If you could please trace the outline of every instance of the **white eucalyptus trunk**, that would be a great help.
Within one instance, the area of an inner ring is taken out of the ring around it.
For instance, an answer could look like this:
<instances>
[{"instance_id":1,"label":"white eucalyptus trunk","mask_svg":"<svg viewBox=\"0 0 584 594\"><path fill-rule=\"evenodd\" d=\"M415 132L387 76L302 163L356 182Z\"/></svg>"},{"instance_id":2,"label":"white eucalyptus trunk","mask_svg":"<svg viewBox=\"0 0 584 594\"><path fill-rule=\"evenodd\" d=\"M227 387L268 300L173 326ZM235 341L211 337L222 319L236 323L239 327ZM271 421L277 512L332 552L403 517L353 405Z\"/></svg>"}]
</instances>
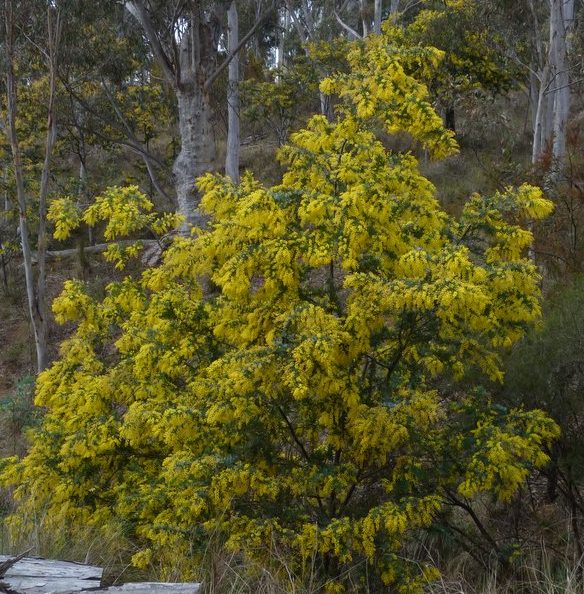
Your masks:
<instances>
[{"instance_id":1,"label":"white eucalyptus trunk","mask_svg":"<svg viewBox=\"0 0 584 594\"><path fill-rule=\"evenodd\" d=\"M359 0L360 9L362 26L362 37L364 38L368 36L369 32L368 22L368 18L366 6L366 0Z\"/></svg>"},{"instance_id":2,"label":"white eucalyptus trunk","mask_svg":"<svg viewBox=\"0 0 584 594\"><path fill-rule=\"evenodd\" d=\"M228 124L227 143L225 167L225 172L235 183L239 183L240 137L239 96L239 56L236 52L239 41L239 28L237 8L235 0L231 4L227 14L228 18L228 50L230 54L235 54L228 67L227 105L228 115Z\"/></svg>"},{"instance_id":3,"label":"white eucalyptus trunk","mask_svg":"<svg viewBox=\"0 0 584 594\"><path fill-rule=\"evenodd\" d=\"M532 163L535 164L540 160L545 151L550 138L551 131L550 122L550 115L549 106L554 104L547 93L547 89L549 82L549 68L547 64L537 77L537 84L534 83L532 88L533 129L532 152Z\"/></svg>"},{"instance_id":4,"label":"white eucalyptus trunk","mask_svg":"<svg viewBox=\"0 0 584 594\"><path fill-rule=\"evenodd\" d=\"M281 69L284 65L284 48L285 34L288 29L288 22L289 14L286 7L282 7L278 12L278 21L279 25L278 38L278 44L276 50L276 66Z\"/></svg>"},{"instance_id":5,"label":"white eucalyptus trunk","mask_svg":"<svg viewBox=\"0 0 584 594\"><path fill-rule=\"evenodd\" d=\"M544 98L542 108L544 111L542 126L542 131L541 148L542 152L549 152L552 146L554 131L553 127L554 123L554 118L555 100L553 87L554 83L550 66L546 65L544 69L544 76L546 83L544 86Z\"/></svg>"},{"instance_id":6,"label":"white eucalyptus trunk","mask_svg":"<svg viewBox=\"0 0 584 594\"><path fill-rule=\"evenodd\" d=\"M13 160L19 216L19 228L24 267L28 307L34 336L36 355L37 371L41 372L48 364L47 334L48 328L48 309L46 297L46 260L48 236L46 227L47 201L52 155L57 133L55 114L57 52L60 34L60 23L59 14L51 7L47 7L47 21L48 43L47 50L49 73L49 101L47 107L47 126L44 161L41 175L38 202L37 267L36 280L34 275L32 252L27 216L27 201L24 176L24 171L17 129L17 90L14 43L15 39L14 6L13 0L5 0L6 58L6 86L8 133Z\"/></svg>"},{"instance_id":7,"label":"white eucalyptus trunk","mask_svg":"<svg viewBox=\"0 0 584 594\"><path fill-rule=\"evenodd\" d=\"M553 133L552 156L554 163L554 167L559 167L566 156L566 141L571 97L570 84L571 84L568 57L570 42L570 37L574 20L574 0L550 0L550 58L552 74L551 86L554 99L553 108Z\"/></svg>"},{"instance_id":8,"label":"white eucalyptus trunk","mask_svg":"<svg viewBox=\"0 0 584 594\"><path fill-rule=\"evenodd\" d=\"M374 0L374 24L373 29L374 33L379 34L381 33L382 11L382 0Z\"/></svg>"},{"instance_id":9,"label":"white eucalyptus trunk","mask_svg":"<svg viewBox=\"0 0 584 594\"><path fill-rule=\"evenodd\" d=\"M539 94L539 82L538 77L535 70L536 66L532 64L529 76L529 98L528 96L529 109L531 117L531 129L533 134L535 134L536 124L537 107Z\"/></svg>"},{"instance_id":10,"label":"white eucalyptus trunk","mask_svg":"<svg viewBox=\"0 0 584 594\"><path fill-rule=\"evenodd\" d=\"M188 85L184 88L176 91L176 97L178 109L178 119L181 149L173 165L173 171L179 212L184 216L187 224L202 225L204 218L198 208L198 198L195 185L195 179L204 173L214 169L215 151L215 144L211 121L211 110L208 96L199 85Z\"/></svg>"},{"instance_id":11,"label":"white eucalyptus trunk","mask_svg":"<svg viewBox=\"0 0 584 594\"><path fill-rule=\"evenodd\" d=\"M188 23L183 33L175 56L169 57L162 41L163 37L156 28L144 0L126 0L124 3L127 9L140 24L150 44L153 54L167 81L173 89L177 103L179 132L181 147L173 165L173 171L178 211L184 216L186 223L184 230L187 231L189 224L198 225L204 224L205 220L198 208L200 198L196 189L195 182L197 177L215 168L215 141L211 121L212 113L206 84L213 68L216 56L215 42L211 23L207 21L204 11L197 9L194 2Z\"/></svg>"}]
</instances>

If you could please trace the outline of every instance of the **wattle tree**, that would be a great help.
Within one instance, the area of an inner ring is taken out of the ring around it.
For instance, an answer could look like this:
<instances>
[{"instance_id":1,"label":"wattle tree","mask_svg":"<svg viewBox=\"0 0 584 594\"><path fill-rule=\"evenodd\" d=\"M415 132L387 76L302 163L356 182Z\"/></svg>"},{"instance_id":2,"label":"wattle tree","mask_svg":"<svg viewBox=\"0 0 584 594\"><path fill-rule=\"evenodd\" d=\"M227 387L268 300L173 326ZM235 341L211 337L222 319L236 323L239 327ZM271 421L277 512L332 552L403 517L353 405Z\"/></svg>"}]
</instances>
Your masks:
<instances>
[{"instance_id":1,"label":"wattle tree","mask_svg":"<svg viewBox=\"0 0 584 594\"><path fill-rule=\"evenodd\" d=\"M11 522L22 529L42 509L46 524L83 523L106 527L122 525L142 549L133 558L141 566L154 559L168 568L180 565L193 574L211 539L267 567L283 557L292 580L310 574L335 593L352 587L380 591L391 584L397 592L416 592L438 573L428 561L412 555L408 545L421 530L430 527L447 500L467 501L484 492L504 502L513 496L531 470L546 463L545 445L557 435L557 425L541 411L504 410L459 382L469 373L500 382L499 350L516 342L540 315L538 276L525 251L533 236L518 223L547 215L552 207L537 188L525 185L490 197L471 196L458 221L441 210L432 183L420 174L415 156L388 150L382 139L391 134L409 135L437 158L456 152L456 143L428 101L427 89L420 81L442 58L439 50L393 46L390 37L373 35L350 50L351 73L323 80L321 91L338 96L335 121L316 115L279 153L287 168L279 185L267 188L246 173L238 186L222 176L206 175L198 180L203 209L212 217L208 227L175 239L160 266L108 286L104 299L93 299L82 283L70 281L52 307L60 321L77 321L77 331L62 345L60 359L39 377L35 403L45 410L42 424L32 432L28 456L6 462L2 481L13 486L20 505ZM128 204L132 191L116 202L111 190L109 207L85 216L111 218L114 230L134 229L148 203L136 194L136 208Z\"/></svg>"}]
</instances>

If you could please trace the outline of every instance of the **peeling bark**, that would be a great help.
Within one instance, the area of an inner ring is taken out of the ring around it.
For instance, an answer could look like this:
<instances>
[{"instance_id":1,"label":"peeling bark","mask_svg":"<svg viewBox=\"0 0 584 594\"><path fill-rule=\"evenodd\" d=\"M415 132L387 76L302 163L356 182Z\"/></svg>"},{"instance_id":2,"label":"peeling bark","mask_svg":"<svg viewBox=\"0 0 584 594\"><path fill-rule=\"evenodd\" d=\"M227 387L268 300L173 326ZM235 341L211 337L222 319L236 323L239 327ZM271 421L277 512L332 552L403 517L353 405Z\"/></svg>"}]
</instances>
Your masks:
<instances>
[{"instance_id":1,"label":"peeling bark","mask_svg":"<svg viewBox=\"0 0 584 594\"><path fill-rule=\"evenodd\" d=\"M188 224L201 225L204 221L198 208L199 198L195 185L195 178L215 168L215 143L211 122L211 108L205 84L215 63L217 52L214 33L214 23L202 12L193 7L188 16L188 23L177 46L174 37L166 41L173 46L175 55L171 58L171 54L165 47L162 34L158 32L144 3L140 0L132 0L125 3L126 8L140 24L152 49L154 55L175 95L178 111L178 123L181 145L180 150L173 165L174 180L178 209ZM168 28L173 36L174 23Z\"/></svg>"},{"instance_id":2,"label":"peeling bark","mask_svg":"<svg viewBox=\"0 0 584 594\"><path fill-rule=\"evenodd\" d=\"M213 170L215 165L215 143L211 123L211 110L208 97L199 86L195 86L189 89L177 91L176 96L178 107L181 148L173 166L173 171L179 212L183 215L188 223L197 225L203 223L203 218L198 208L199 199L195 186L195 179L204 173Z\"/></svg>"}]
</instances>

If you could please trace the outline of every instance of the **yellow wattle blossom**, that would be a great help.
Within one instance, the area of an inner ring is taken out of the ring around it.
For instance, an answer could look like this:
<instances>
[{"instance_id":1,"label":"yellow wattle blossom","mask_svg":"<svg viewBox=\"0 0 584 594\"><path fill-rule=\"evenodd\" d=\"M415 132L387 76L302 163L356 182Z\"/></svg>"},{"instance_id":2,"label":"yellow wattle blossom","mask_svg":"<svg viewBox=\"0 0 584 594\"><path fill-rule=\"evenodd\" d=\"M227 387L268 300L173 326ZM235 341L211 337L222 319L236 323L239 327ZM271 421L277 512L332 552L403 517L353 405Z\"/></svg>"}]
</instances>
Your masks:
<instances>
[{"instance_id":1,"label":"yellow wattle blossom","mask_svg":"<svg viewBox=\"0 0 584 594\"><path fill-rule=\"evenodd\" d=\"M449 491L469 498L484 491L508 500L531 470L546 463L544 448L558 434L555 424L538 410L497 413L485 397L473 392L460 402L441 390L473 372L501 381L498 348L512 345L540 315L538 277L525 252L531 236L516 220L544 217L551 207L538 190L528 185L489 197L471 196L459 221L441 211L433 184L421 175L414 155L389 152L376 133L379 128L411 135L437 157L452 154L456 144L432 108L420 78L442 58L434 49L409 51L393 43L388 31L356 45L350 52L351 73L323 82L322 90L341 96L335 122L316 115L278 154L287 169L278 185L268 188L246 173L238 186L221 176L208 174L198 180L203 207L211 216L210 226L193 237L176 237L159 267L108 286L102 301L91 298L82 283L69 281L53 306L59 321L77 321L77 332L61 346L61 358L39 377L35 402L46 409L42 424L32 432L30 452L24 459L7 461L1 480L15 487L20 527L41 508L46 516L64 523L79 521L110 527L120 522L144 548L133 559L140 567L173 554L189 576L196 560L204 556L211 536L233 550L267 563L271 545L287 554L287 565L296 575L310 562L319 570L359 568L400 592L420 592L437 570L405 559L402 553L411 536L433 524ZM175 225L175 217L158 218L136 188L107 190L82 217L89 224L105 221L107 238L116 239L145 225ZM344 578L338 578L333 588L341 592Z\"/></svg>"}]
</instances>

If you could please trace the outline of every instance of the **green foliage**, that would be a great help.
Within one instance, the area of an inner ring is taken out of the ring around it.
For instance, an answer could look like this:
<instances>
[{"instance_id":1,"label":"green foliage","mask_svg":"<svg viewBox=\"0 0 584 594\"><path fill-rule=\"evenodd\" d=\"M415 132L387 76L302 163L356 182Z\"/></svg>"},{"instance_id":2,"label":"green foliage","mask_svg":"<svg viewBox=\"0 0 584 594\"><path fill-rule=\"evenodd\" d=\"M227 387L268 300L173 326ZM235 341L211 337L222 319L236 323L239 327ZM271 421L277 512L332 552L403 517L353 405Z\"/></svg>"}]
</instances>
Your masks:
<instances>
[{"instance_id":1,"label":"green foliage","mask_svg":"<svg viewBox=\"0 0 584 594\"><path fill-rule=\"evenodd\" d=\"M35 509L46 509L49 523L89 523L110 530L122 524L144 548L133 560L143 566L155 559L168 568L184 558L184 577L189 577L212 535L230 549L268 566L274 548L285 555L291 575L303 575L310 566L330 593L348 588L415 593L438 574L433 565L408 553L408 544L432 524L450 490L465 498L484 493L508 501L529 472L548 460L543 448L559 434L555 423L540 411L499 410L478 392L457 398L449 386L471 372L502 379L498 347L514 343L540 315L538 275L524 253L531 236L517 221L544 217L552 208L539 189L527 185L492 198L472 197L459 222L440 210L433 185L421 175L413 155L387 152L377 132L406 133L437 157L453 154L457 145L430 105L426 87L419 81L440 61L440 51L392 45L390 37L373 36L349 52L350 73L324 80L321 91L337 93L341 101L336 122L317 115L279 153L287 169L279 185L266 189L248 173L237 187L219 175L199 178L203 209L212 215L212 223L195 237L177 237L159 267L110 285L102 302L90 298L81 282L68 282L53 308L59 321L77 320L77 332L61 346L61 358L40 376L35 402L47 410L25 459L6 462L2 481L13 486L21 508L11 521L23 527ZM134 230L149 208L134 189L108 191L84 216L89 223L105 219L110 237Z\"/></svg>"},{"instance_id":2,"label":"green foliage","mask_svg":"<svg viewBox=\"0 0 584 594\"><path fill-rule=\"evenodd\" d=\"M546 483L546 498L549 503L556 500L565 507L571 531L570 539L578 555L584 545L578 520L584 510L582 489L584 454L582 427L584 420L584 408L582 398L584 387L584 278L577 277L573 285L556 290L556 294L549 298L544 322L536 329L532 330L516 347L506 363L508 381L505 387L505 396L512 405L519 403L542 407L552 415L562 429L561 437L550 451L552 462L545 471ZM555 540L559 534L552 534Z\"/></svg>"},{"instance_id":3,"label":"green foliage","mask_svg":"<svg viewBox=\"0 0 584 594\"><path fill-rule=\"evenodd\" d=\"M580 417L581 395L578 386L580 382L584 383L584 373L578 376L578 369L584 365L583 349L584 333L582 326L582 315L584 311L584 278L578 277L572 286L557 289L555 295L550 296L544 322L530 332L514 350L507 362L508 378L506 385L507 391L518 399L527 400L550 411L565 429L564 437L578 438L577 426L570 427L571 420Z\"/></svg>"},{"instance_id":4,"label":"green foliage","mask_svg":"<svg viewBox=\"0 0 584 594\"><path fill-rule=\"evenodd\" d=\"M70 197L59 198L52 201L46 218L54 224L54 237L59 240L65 240L83 223L91 227L104 223L103 234L106 240L114 242L107 247L105 254L107 260L114 263L116 268L123 269L127 260L138 255L142 248L142 244L139 240L127 246L114 241L146 229L159 237L179 227L183 220L179 214L151 212L154 206L149 198L139 190L137 186L107 188L95 201L82 212L79 203Z\"/></svg>"},{"instance_id":5,"label":"green foliage","mask_svg":"<svg viewBox=\"0 0 584 594\"><path fill-rule=\"evenodd\" d=\"M31 376L25 376L19 380L13 393L0 400L0 414L8 425L11 436L13 440L23 433L24 430L39 423L39 411L33 407L34 378Z\"/></svg>"},{"instance_id":6,"label":"green foliage","mask_svg":"<svg viewBox=\"0 0 584 594\"><path fill-rule=\"evenodd\" d=\"M509 62L501 48L505 47L506 40L502 39L495 26L490 26L492 14L476 0L457 0L446 2L427 2L425 7L405 29L403 41L408 45L433 46L444 52L444 58L438 68L431 74L430 85L433 95L443 108L454 108L461 98L472 92L480 91L491 94L495 94L508 90L513 82L514 66Z\"/></svg>"},{"instance_id":7,"label":"green foliage","mask_svg":"<svg viewBox=\"0 0 584 594\"><path fill-rule=\"evenodd\" d=\"M265 72L263 80L250 79L242 82L242 104L244 108L244 114L250 123L265 126L274 133L279 144L283 144L292 130L296 130L305 124L310 115L319 111L319 81L328 73L348 70L346 57L350 44L343 38L338 38L331 42L315 42L308 44L303 54L295 56L285 66Z\"/></svg>"},{"instance_id":8,"label":"green foliage","mask_svg":"<svg viewBox=\"0 0 584 594\"><path fill-rule=\"evenodd\" d=\"M250 80L242 82L242 103L245 107L244 112L245 117L253 124L258 123L269 126L274 132L280 145L285 141L291 129L296 128L305 118L307 113L314 112L316 106L318 86L318 78L315 70L310 61L303 57L299 57L289 66L269 73L275 80L262 81Z\"/></svg>"}]
</instances>

